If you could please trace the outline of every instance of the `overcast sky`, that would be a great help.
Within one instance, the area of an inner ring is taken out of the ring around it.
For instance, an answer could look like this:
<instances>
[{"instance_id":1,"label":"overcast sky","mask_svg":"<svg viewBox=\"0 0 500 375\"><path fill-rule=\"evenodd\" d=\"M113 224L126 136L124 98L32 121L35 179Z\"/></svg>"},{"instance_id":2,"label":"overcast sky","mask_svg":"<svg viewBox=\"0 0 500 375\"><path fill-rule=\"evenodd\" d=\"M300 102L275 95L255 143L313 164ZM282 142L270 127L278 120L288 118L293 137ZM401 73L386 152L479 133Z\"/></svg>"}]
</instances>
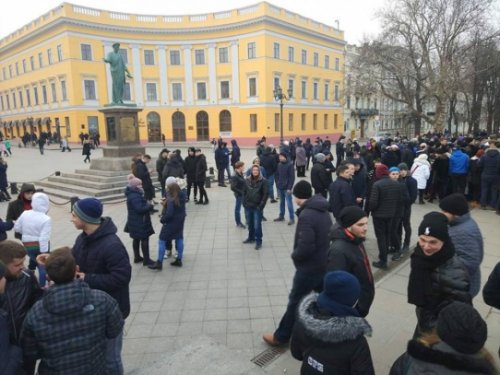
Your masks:
<instances>
[{"instance_id":1,"label":"overcast sky","mask_svg":"<svg viewBox=\"0 0 500 375\"><path fill-rule=\"evenodd\" d=\"M336 26L335 20L339 21L341 29L345 31L345 38L348 43L358 43L364 35L378 33L378 23L375 17L376 10L385 4L385 0L269 0L270 3L331 26ZM68 0L68 2L100 9L131 13L166 15L178 15L206 13L232 9L254 4L260 0L234 0L218 1L196 0L121 0ZM4 5L0 13L0 38L2 38L62 3L62 0L8 0L8 6Z\"/></svg>"}]
</instances>

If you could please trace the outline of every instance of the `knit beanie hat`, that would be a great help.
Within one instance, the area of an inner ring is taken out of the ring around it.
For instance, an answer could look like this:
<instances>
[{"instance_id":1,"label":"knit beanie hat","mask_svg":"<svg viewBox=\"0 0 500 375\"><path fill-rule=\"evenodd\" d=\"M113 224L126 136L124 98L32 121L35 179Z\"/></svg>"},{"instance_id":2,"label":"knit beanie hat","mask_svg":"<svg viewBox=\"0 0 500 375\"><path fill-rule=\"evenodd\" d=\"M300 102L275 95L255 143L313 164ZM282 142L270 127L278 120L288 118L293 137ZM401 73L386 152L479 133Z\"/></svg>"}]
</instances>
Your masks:
<instances>
[{"instance_id":1,"label":"knit beanie hat","mask_svg":"<svg viewBox=\"0 0 500 375\"><path fill-rule=\"evenodd\" d=\"M165 182L165 186L168 186L169 185L177 182L176 178L172 176L171 176L167 178Z\"/></svg>"},{"instance_id":2,"label":"knit beanie hat","mask_svg":"<svg viewBox=\"0 0 500 375\"><path fill-rule=\"evenodd\" d=\"M128 182L128 186L134 188L138 188L136 187L142 186L142 181L138 178L133 175L134 174L130 174L127 176Z\"/></svg>"},{"instance_id":3,"label":"knit beanie hat","mask_svg":"<svg viewBox=\"0 0 500 375\"><path fill-rule=\"evenodd\" d=\"M438 317L437 326L437 333L440 338L454 349L461 353L468 354L476 354L484 345L487 338L487 325L478 312L471 305L461 302L456 301L451 303L441 310Z\"/></svg>"},{"instance_id":4,"label":"knit beanie hat","mask_svg":"<svg viewBox=\"0 0 500 375\"><path fill-rule=\"evenodd\" d=\"M398 167L400 170L404 170L408 171L409 169L407 164L403 162L399 164Z\"/></svg>"},{"instance_id":5,"label":"knit beanie hat","mask_svg":"<svg viewBox=\"0 0 500 375\"><path fill-rule=\"evenodd\" d=\"M102 203L96 198L86 198L79 200L74 204L73 209L74 214L78 217L85 222L93 224L100 224L102 215L103 209Z\"/></svg>"},{"instance_id":6,"label":"knit beanie hat","mask_svg":"<svg viewBox=\"0 0 500 375\"><path fill-rule=\"evenodd\" d=\"M328 312L335 316L360 316L355 307L354 307L358 301L361 289L360 284L357 278L351 274L345 271L335 271L325 274L324 281L323 291L318 295L317 302L319 308Z\"/></svg>"},{"instance_id":7,"label":"knit beanie hat","mask_svg":"<svg viewBox=\"0 0 500 375\"><path fill-rule=\"evenodd\" d=\"M394 166L390 168L389 170L390 174L392 172L400 172L400 168L399 168L395 166Z\"/></svg>"},{"instance_id":8,"label":"knit beanie hat","mask_svg":"<svg viewBox=\"0 0 500 375\"><path fill-rule=\"evenodd\" d=\"M293 192L292 192L294 196L300 199L307 199L311 198L312 194L312 187L310 183L304 180L300 180L293 188Z\"/></svg>"},{"instance_id":9,"label":"knit beanie hat","mask_svg":"<svg viewBox=\"0 0 500 375\"><path fill-rule=\"evenodd\" d=\"M363 210L357 206L348 206L344 208L340 211L339 218L339 223L340 223L342 227L347 228L351 226L357 222L362 218L367 216L364 210Z\"/></svg>"},{"instance_id":10,"label":"knit beanie hat","mask_svg":"<svg viewBox=\"0 0 500 375\"><path fill-rule=\"evenodd\" d=\"M315 155L315 158L318 162L322 163L324 162L326 158L324 154L323 153L319 153Z\"/></svg>"},{"instance_id":11,"label":"knit beanie hat","mask_svg":"<svg viewBox=\"0 0 500 375\"><path fill-rule=\"evenodd\" d=\"M3 262L0 261L0 278L1 280L4 276L6 272L6 267Z\"/></svg>"},{"instance_id":12,"label":"knit beanie hat","mask_svg":"<svg viewBox=\"0 0 500 375\"><path fill-rule=\"evenodd\" d=\"M449 213L454 215L461 216L469 212L469 207L468 203L463 194L459 193L455 193L447 196L440 201L439 206L442 210Z\"/></svg>"},{"instance_id":13,"label":"knit beanie hat","mask_svg":"<svg viewBox=\"0 0 500 375\"><path fill-rule=\"evenodd\" d=\"M448 225L448 221L447 217L443 214L439 212L430 212L424 216L422 221L418 229L418 235L425 235L434 237L444 242L449 241Z\"/></svg>"}]
</instances>

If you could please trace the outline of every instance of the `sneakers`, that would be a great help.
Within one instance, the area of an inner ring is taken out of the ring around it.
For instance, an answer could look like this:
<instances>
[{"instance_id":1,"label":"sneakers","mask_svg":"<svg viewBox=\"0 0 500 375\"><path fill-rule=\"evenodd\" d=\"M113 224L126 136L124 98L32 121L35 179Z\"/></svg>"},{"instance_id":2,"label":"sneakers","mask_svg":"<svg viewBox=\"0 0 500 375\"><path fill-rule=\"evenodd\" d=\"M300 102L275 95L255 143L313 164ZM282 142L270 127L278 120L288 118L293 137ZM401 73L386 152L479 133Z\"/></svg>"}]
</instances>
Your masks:
<instances>
[{"instance_id":1,"label":"sneakers","mask_svg":"<svg viewBox=\"0 0 500 375\"><path fill-rule=\"evenodd\" d=\"M256 242L254 241L256 240L252 239L247 238L247 239L243 241L243 244L248 244Z\"/></svg>"},{"instance_id":2,"label":"sneakers","mask_svg":"<svg viewBox=\"0 0 500 375\"><path fill-rule=\"evenodd\" d=\"M400 259L402 256L401 252L395 252L392 256L392 261L396 261L400 260Z\"/></svg>"},{"instance_id":3,"label":"sneakers","mask_svg":"<svg viewBox=\"0 0 500 375\"><path fill-rule=\"evenodd\" d=\"M172 250L168 250L165 252L164 259L167 259L172 256Z\"/></svg>"},{"instance_id":4,"label":"sneakers","mask_svg":"<svg viewBox=\"0 0 500 375\"><path fill-rule=\"evenodd\" d=\"M272 199L271 198L270 203L277 203L277 200L276 199Z\"/></svg>"},{"instance_id":5,"label":"sneakers","mask_svg":"<svg viewBox=\"0 0 500 375\"><path fill-rule=\"evenodd\" d=\"M156 270L161 271L162 269L162 263L157 261L158 262L155 262L151 265L148 266L148 268L152 270Z\"/></svg>"},{"instance_id":6,"label":"sneakers","mask_svg":"<svg viewBox=\"0 0 500 375\"><path fill-rule=\"evenodd\" d=\"M255 250L260 250L262 248L262 244L258 243L255 245Z\"/></svg>"},{"instance_id":7,"label":"sneakers","mask_svg":"<svg viewBox=\"0 0 500 375\"><path fill-rule=\"evenodd\" d=\"M183 263L182 265L182 260L178 258L175 261L170 263L171 266L180 267L182 267Z\"/></svg>"},{"instance_id":8,"label":"sneakers","mask_svg":"<svg viewBox=\"0 0 500 375\"><path fill-rule=\"evenodd\" d=\"M387 264L380 261L374 261L373 263L372 261L372 266L376 268L382 269L383 270L387 270L388 268Z\"/></svg>"},{"instance_id":9,"label":"sneakers","mask_svg":"<svg viewBox=\"0 0 500 375\"><path fill-rule=\"evenodd\" d=\"M273 220L275 222L279 222L284 221L284 218L283 217L279 217Z\"/></svg>"},{"instance_id":10,"label":"sneakers","mask_svg":"<svg viewBox=\"0 0 500 375\"><path fill-rule=\"evenodd\" d=\"M238 222L237 227L244 229L246 229L246 226L244 224L240 223L239 224Z\"/></svg>"},{"instance_id":11,"label":"sneakers","mask_svg":"<svg viewBox=\"0 0 500 375\"><path fill-rule=\"evenodd\" d=\"M273 333L267 333L262 336L263 339L268 345L273 346L283 346L287 344L279 341L275 338Z\"/></svg>"}]
</instances>

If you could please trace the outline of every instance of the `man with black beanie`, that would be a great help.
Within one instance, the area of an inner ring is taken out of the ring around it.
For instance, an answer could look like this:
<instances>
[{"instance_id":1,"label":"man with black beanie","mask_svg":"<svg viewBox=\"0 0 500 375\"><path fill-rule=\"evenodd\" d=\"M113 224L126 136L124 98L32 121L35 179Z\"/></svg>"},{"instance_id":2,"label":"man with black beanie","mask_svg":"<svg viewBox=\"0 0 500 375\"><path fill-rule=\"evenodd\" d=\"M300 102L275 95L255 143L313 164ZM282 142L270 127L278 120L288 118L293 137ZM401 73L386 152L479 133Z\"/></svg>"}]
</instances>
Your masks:
<instances>
[{"instance_id":1,"label":"man with black beanie","mask_svg":"<svg viewBox=\"0 0 500 375\"><path fill-rule=\"evenodd\" d=\"M435 328L438 315L441 309L454 300L470 303L471 299L469 292L469 286L470 282L467 270L455 253L455 249L448 233L448 220L444 214L437 212L430 212L424 216L418 230L419 239L415 250L411 256L411 267L408 288L408 302L416 306L416 313L418 321L416 333L428 332Z\"/></svg>"},{"instance_id":2,"label":"man with black beanie","mask_svg":"<svg viewBox=\"0 0 500 375\"><path fill-rule=\"evenodd\" d=\"M361 293L358 302L355 306L360 316L364 317L368 315L369 310L374 298L374 283L373 276L368 257L365 249L363 243L366 238L368 227L368 219L366 213L362 209L357 206L350 206L345 208L340 212L339 217L330 234L331 245L328 254L327 272L342 270L351 273L357 278L361 285Z\"/></svg>"},{"instance_id":3,"label":"man with black beanie","mask_svg":"<svg viewBox=\"0 0 500 375\"><path fill-rule=\"evenodd\" d=\"M302 179L294 186L293 191L295 202L299 207L296 213L298 217L294 240L293 251L291 256L296 269L286 311L274 333L267 333L263 335L263 341L272 346L278 346L285 345L290 340L295 322L297 308L302 298L312 291L321 291L323 283L323 278L326 270L327 254L329 243L328 233L332 224L331 217L328 210L328 201L320 194L312 195L312 185L308 182Z\"/></svg>"}]
</instances>

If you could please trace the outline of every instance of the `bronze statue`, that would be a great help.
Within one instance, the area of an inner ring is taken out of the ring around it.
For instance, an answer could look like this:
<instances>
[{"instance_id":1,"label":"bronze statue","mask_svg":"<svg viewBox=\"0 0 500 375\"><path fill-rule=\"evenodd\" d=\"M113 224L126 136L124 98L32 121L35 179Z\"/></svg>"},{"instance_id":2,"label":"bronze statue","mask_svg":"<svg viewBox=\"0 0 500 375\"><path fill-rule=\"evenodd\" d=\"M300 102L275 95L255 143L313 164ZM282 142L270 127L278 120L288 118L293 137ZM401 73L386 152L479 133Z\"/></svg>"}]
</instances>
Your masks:
<instances>
[{"instance_id":1,"label":"bronze statue","mask_svg":"<svg viewBox=\"0 0 500 375\"><path fill-rule=\"evenodd\" d=\"M108 53L105 59L103 59L105 63L109 63L112 77L112 104L114 105L123 104L123 98L125 81L125 77L133 78L127 68L122 56L119 52L120 44L115 42L112 46L113 46L113 51Z\"/></svg>"}]
</instances>

